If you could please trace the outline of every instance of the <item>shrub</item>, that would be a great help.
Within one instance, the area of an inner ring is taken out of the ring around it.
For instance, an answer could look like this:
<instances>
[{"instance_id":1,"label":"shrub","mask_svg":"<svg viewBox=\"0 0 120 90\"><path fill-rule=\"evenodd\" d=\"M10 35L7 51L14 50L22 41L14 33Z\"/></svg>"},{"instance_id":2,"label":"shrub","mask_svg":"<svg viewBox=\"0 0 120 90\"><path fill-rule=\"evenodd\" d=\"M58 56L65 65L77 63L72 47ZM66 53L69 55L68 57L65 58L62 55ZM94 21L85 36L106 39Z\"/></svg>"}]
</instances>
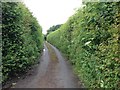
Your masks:
<instances>
[{"instance_id":1,"label":"shrub","mask_svg":"<svg viewBox=\"0 0 120 90\"><path fill-rule=\"evenodd\" d=\"M12 76L16 76L19 73L21 73L27 69L32 65L35 64L35 63L40 55L41 51L43 47L43 40L42 29L39 25L35 17L33 17L31 12L27 9L23 3L7 2L2 2L2 60L3 66L2 70L3 76L3 81L5 81Z\"/></svg>"},{"instance_id":2,"label":"shrub","mask_svg":"<svg viewBox=\"0 0 120 90\"><path fill-rule=\"evenodd\" d=\"M69 18L69 20L56 31L48 35L47 40L61 50L67 56L74 67L75 71L85 84L86 87L99 88L116 88L120 87L120 29L119 31L120 24L119 20L120 16L119 8L120 6L120 2L98 2L94 3L86 3L86 5L82 8L77 11L74 15Z\"/></svg>"}]
</instances>

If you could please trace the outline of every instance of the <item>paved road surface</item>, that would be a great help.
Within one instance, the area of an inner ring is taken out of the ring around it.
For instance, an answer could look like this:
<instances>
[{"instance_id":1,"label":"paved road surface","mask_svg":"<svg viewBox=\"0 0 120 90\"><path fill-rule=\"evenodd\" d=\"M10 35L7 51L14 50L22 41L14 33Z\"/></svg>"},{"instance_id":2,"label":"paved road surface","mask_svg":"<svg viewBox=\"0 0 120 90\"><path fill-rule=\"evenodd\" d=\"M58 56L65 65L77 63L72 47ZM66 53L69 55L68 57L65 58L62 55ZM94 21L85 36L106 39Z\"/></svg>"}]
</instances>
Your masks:
<instances>
[{"instance_id":1,"label":"paved road surface","mask_svg":"<svg viewBox=\"0 0 120 90\"><path fill-rule=\"evenodd\" d=\"M35 70L34 68L30 75L23 79L20 79L16 84L14 87L15 88L78 88L82 86L83 85L80 85L77 77L73 73L71 65L65 60L61 54L58 49L57 49L53 46L48 43L45 43L44 46L43 54L40 60L40 63Z\"/></svg>"}]
</instances>

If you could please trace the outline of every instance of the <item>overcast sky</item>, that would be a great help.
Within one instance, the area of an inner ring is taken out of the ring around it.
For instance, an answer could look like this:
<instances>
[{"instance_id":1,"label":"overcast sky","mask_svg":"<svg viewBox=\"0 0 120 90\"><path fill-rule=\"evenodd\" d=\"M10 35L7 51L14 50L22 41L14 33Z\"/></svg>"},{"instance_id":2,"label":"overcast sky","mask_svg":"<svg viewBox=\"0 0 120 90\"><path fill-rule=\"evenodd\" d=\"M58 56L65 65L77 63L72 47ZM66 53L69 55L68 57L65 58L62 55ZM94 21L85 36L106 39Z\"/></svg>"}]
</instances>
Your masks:
<instances>
[{"instance_id":1,"label":"overcast sky","mask_svg":"<svg viewBox=\"0 0 120 90\"><path fill-rule=\"evenodd\" d=\"M42 26L44 35L46 33L46 29L47 31L51 26L59 24L62 24L66 22L70 16L74 14L75 12L75 10L73 9L81 7L82 1L83 0L23 0L23 1L25 4L29 9L37 19L39 23Z\"/></svg>"}]
</instances>

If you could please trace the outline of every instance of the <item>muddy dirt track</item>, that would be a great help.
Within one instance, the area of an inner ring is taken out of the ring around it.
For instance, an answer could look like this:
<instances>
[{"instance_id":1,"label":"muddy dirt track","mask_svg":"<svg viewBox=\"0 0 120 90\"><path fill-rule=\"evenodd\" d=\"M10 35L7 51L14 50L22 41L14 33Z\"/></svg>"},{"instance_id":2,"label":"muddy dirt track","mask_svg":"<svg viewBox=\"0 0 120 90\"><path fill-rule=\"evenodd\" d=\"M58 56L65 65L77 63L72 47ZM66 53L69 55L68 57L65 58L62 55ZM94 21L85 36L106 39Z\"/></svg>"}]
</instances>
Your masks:
<instances>
[{"instance_id":1,"label":"muddy dirt track","mask_svg":"<svg viewBox=\"0 0 120 90\"><path fill-rule=\"evenodd\" d=\"M68 62L68 61L65 60L61 54L58 49L57 49L53 46L50 44L46 42L44 45L44 48L42 56L40 60L40 62L38 66L32 71L30 75L23 79L20 79L13 88L78 88L82 87L82 86L78 80L78 78L73 73L72 67L71 66Z\"/></svg>"}]
</instances>

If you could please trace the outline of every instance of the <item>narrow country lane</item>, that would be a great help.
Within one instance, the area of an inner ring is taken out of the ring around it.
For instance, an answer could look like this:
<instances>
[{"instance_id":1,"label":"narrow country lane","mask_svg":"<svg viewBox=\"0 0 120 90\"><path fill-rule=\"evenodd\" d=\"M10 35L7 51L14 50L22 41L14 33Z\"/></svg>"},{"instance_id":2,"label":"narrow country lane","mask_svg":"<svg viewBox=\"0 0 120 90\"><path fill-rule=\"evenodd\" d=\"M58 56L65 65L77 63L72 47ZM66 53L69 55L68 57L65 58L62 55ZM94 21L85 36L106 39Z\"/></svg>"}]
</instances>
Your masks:
<instances>
[{"instance_id":1,"label":"narrow country lane","mask_svg":"<svg viewBox=\"0 0 120 90\"><path fill-rule=\"evenodd\" d=\"M31 72L31 73L32 74L27 77L23 79L20 79L13 88L77 88L82 87L82 86L78 80L77 76L73 74L72 68L70 64L65 60L61 54L55 47L50 44L46 42L44 45L44 51L42 56L40 60L40 63L36 69Z\"/></svg>"},{"instance_id":2,"label":"narrow country lane","mask_svg":"<svg viewBox=\"0 0 120 90\"><path fill-rule=\"evenodd\" d=\"M24 89L53 89L51 88L60 89L68 88L76 89L96 89L109 88L114 90L120 90L120 0L96 0L94 3L93 0L40 0L23 0L6 0L1 0L1 17L1 21L0 28L1 26L0 34L1 38L0 39L1 44L0 51L1 51L0 56L0 85L2 90Z\"/></svg>"}]
</instances>

